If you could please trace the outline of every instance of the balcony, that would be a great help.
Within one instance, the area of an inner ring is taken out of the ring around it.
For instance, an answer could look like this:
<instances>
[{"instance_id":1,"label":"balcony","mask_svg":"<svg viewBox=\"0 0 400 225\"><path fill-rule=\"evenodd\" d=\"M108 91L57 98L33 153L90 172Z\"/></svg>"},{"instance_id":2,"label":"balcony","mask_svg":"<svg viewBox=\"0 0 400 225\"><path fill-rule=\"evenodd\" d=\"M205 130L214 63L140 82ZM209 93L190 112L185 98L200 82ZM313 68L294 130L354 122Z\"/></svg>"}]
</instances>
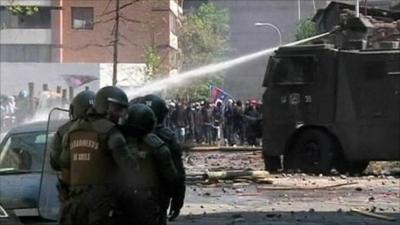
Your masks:
<instances>
[{"instance_id":1,"label":"balcony","mask_svg":"<svg viewBox=\"0 0 400 225\"><path fill-rule=\"evenodd\" d=\"M0 37L1 35L0 43L3 44L32 44L51 45L52 43L52 30L50 29L4 29L0 31Z\"/></svg>"}]
</instances>

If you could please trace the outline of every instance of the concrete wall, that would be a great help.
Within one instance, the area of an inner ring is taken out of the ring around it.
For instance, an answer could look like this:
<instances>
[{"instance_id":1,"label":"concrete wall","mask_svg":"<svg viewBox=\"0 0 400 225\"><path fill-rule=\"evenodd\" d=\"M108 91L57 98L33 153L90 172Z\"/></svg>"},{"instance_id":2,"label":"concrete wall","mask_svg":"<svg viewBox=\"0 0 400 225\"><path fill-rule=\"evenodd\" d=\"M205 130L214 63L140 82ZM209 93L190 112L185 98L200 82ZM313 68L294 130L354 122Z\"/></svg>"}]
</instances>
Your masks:
<instances>
[{"instance_id":1,"label":"concrete wall","mask_svg":"<svg viewBox=\"0 0 400 225\"><path fill-rule=\"evenodd\" d=\"M1 31L0 29L1 40L1 44L36 44L51 45L52 43L51 33L52 33L51 29L2 29Z\"/></svg>"},{"instance_id":2,"label":"concrete wall","mask_svg":"<svg viewBox=\"0 0 400 225\"><path fill-rule=\"evenodd\" d=\"M117 70L118 72L117 82L118 86L123 87L138 87L144 84L146 80L145 79L145 73L146 65L141 63L133 64L128 64L120 63ZM113 63L101 63L100 66L100 87L112 85L112 81Z\"/></svg>"},{"instance_id":3,"label":"concrete wall","mask_svg":"<svg viewBox=\"0 0 400 225\"><path fill-rule=\"evenodd\" d=\"M38 94L42 89L42 84L47 83L50 90L55 91L57 86L60 86L64 89L68 89L68 85L62 77L62 75L88 75L97 77L99 79L74 90L75 94L84 89L84 86L88 86L92 90L96 90L103 86L112 85L112 71L113 65L109 63L95 64L86 63L88 64L66 63L62 64L58 63L0 63L0 76L1 86L0 93L8 95L16 95L22 90L28 90L28 82L35 82L35 93ZM145 64L118 64L118 81L117 85L121 87L131 88L140 87L146 82L145 77Z\"/></svg>"}]
</instances>

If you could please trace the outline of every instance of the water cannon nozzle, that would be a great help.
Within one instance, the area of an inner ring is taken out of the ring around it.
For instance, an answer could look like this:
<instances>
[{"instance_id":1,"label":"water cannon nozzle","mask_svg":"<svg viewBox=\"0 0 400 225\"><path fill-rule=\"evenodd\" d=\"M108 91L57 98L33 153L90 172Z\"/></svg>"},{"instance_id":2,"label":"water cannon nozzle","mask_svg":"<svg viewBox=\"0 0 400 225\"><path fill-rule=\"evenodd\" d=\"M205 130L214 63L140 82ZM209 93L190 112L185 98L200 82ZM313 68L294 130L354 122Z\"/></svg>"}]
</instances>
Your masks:
<instances>
[{"instance_id":1,"label":"water cannon nozzle","mask_svg":"<svg viewBox=\"0 0 400 225\"><path fill-rule=\"evenodd\" d=\"M344 29L343 25L338 25L334 27L329 33L330 34L340 31L342 31Z\"/></svg>"}]
</instances>

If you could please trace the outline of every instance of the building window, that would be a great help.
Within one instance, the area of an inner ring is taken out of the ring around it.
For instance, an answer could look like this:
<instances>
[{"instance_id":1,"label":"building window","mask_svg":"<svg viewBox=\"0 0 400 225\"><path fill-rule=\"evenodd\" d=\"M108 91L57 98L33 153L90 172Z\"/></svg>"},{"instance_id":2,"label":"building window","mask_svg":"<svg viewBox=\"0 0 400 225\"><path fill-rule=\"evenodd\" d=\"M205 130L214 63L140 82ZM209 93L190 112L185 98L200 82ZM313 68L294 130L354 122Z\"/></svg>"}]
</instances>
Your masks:
<instances>
[{"instance_id":1,"label":"building window","mask_svg":"<svg viewBox=\"0 0 400 225\"><path fill-rule=\"evenodd\" d=\"M39 11L31 15L22 14L18 14L14 13L5 7L0 7L0 21L1 29L15 28L22 29L51 29L51 15L50 8L42 7L39 8Z\"/></svg>"},{"instance_id":2,"label":"building window","mask_svg":"<svg viewBox=\"0 0 400 225\"><path fill-rule=\"evenodd\" d=\"M73 29L93 29L93 7L72 7L71 10L72 14L71 18L72 26Z\"/></svg>"},{"instance_id":3,"label":"building window","mask_svg":"<svg viewBox=\"0 0 400 225\"><path fill-rule=\"evenodd\" d=\"M280 58L275 61L276 65L272 65L273 69L272 74L272 83L279 85L300 85L312 83L314 79L314 72L315 66L313 66L315 61L313 57L286 57Z\"/></svg>"},{"instance_id":4,"label":"building window","mask_svg":"<svg viewBox=\"0 0 400 225\"><path fill-rule=\"evenodd\" d=\"M169 18L170 27L170 31L175 34L177 34L177 20L174 14L170 13Z\"/></svg>"}]
</instances>

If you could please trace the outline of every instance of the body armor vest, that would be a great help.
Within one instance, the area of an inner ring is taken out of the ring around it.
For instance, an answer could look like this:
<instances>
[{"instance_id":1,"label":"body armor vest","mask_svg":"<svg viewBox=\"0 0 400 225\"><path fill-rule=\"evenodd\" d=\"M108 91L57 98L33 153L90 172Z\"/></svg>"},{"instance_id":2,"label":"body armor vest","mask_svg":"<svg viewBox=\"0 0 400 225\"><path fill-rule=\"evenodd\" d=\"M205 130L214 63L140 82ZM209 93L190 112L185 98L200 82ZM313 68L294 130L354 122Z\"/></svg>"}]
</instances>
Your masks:
<instances>
[{"instance_id":1,"label":"body armor vest","mask_svg":"<svg viewBox=\"0 0 400 225\"><path fill-rule=\"evenodd\" d=\"M72 186L89 185L103 185L113 183L112 179L117 169L112 157L111 152L108 148L107 143L108 133L115 125L104 119L99 119L94 121L78 121L79 124L72 129L68 135L67 146L68 144L70 167L70 181Z\"/></svg>"},{"instance_id":2,"label":"body armor vest","mask_svg":"<svg viewBox=\"0 0 400 225\"><path fill-rule=\"evenodd\" d=\"M140 140L135 138L128 139L128 146L132 147L133 146L137 147L144 157L139 160L138 164L138 168L129 179L128 184L134 188L140 189L151 188L155 188L159 186L159 179L160 179L156 162L154 158L152 152L156 150L144 143Z\"/></svg>"},{"instance_id":3,"label":"body armor vest","mask_svg":"<svg viewBox=\"0 0 400 225\"><path fill-rule=\"evenodd\" d=\"M69 169L65 168L62 168L62 158L61 160L62 148L63 148L62 143L63 138L68 131L71 126L72 122L73 121L69 121L60 127L59 127L53 139L52 145L51 146L50 159L50 163L54 170L61 171L61 173L58 178L65 184L69 184L70 182Z\"/></svg>"}]
</instances>

